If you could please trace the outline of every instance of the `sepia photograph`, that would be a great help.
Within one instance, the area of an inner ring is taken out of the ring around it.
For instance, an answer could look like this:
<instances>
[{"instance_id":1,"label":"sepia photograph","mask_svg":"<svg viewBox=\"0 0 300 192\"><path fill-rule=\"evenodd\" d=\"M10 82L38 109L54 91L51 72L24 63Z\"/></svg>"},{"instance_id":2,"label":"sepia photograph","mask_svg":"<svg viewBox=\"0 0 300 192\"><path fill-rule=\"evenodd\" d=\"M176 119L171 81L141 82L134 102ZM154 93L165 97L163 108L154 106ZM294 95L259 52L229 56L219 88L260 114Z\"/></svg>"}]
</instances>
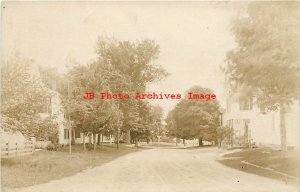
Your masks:
<instances>
[{"instance_id":1,"label":"sepia photograph","mask_svg":"<svg viewBox=\"0 0 300 192\"><path fill-rule=\"evenodd\" d=\"M294 1L90 1L21 1L6 0L1 2L0 50L1 54L0 68L1 72L1 119L0 140L1 168L0 191L7 192L300 192L300 1Z\"/></svg>"}]
</instances>

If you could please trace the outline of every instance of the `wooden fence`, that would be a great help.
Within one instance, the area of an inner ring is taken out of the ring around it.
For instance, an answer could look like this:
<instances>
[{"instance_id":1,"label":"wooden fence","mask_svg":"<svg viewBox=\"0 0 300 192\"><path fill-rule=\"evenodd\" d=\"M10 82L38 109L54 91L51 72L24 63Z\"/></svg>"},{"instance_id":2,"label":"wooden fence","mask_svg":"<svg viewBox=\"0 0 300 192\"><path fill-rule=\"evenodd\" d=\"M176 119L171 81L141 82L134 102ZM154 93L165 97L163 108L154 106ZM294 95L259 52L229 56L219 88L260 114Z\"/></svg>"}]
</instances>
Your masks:
<instances>
[{"instance_id":1,"label":"wooden fence","mask_svg":"<svg viewBox=\"0 0 300 192\"><path fill-rule=\"evenodd\" d=\"M31 154L34 152L35 147L33 142L31 141L27 141L23 143L15 143L9 142L1 143L1 158L7 158L11 157L24 155Z\"/></svg>"}]
</instances>

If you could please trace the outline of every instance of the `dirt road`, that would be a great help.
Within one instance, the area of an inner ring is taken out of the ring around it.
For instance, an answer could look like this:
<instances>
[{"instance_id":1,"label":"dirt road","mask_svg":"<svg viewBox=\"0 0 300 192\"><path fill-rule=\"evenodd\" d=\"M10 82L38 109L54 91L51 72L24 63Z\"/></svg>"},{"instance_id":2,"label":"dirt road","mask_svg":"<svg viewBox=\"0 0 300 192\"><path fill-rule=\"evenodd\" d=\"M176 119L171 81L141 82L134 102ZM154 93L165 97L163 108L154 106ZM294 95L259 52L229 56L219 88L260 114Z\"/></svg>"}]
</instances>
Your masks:
<instances>
[{"instance_id":1,"label":"dirt road","mask_svg":"<svg viewBox=\"0 0 300 192\"><path fill-rule=\"evenodd\" d=\"M108 163L102 166L90 169L73 176L43 184L25 188L13 189L5 189L5 191L24 192L220 192L299 192L300 190L293 186L287 185L278 181L251 174L246 173L223 166L216 161L218 154L216 148L205 148L196 150L180 149L161 149L150 149L126 155Z\"/></svg>"}]
</instances>

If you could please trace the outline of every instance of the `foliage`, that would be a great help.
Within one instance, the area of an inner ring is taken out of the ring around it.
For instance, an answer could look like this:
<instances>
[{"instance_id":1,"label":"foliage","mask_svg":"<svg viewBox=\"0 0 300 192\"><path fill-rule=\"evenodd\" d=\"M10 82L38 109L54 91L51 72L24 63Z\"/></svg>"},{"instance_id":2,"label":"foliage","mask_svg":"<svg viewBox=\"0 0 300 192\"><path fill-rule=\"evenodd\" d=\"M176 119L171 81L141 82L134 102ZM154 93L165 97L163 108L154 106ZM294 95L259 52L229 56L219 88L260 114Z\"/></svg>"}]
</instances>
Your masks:
<instances>
[{"instance_id":1,"label":"foliage","mask_svg":"<svg viewBox=\"0 0 300 192\"><path fill-rule=\"evenodd\" d=\"M14 132L18 130L22 127L22 124L14 118L12 118L8 117L3 114L1 114L1 129L7 132L12 132L10 131Z\"/></svg>"},{"instance_id":2,"label":"foliage","mask_svg":"<svg viewBox=\"0 0 300 192\"><path fill-rule=\"evenodd\" d=\"M226 126L220 126L216 129L218 141L220 142L219 144L226 139L229 139L232 135L233 137L233 129L230 128Z\"/></svg>"},{"instance_id":3,"label":"foliage","mask_svg":"<svg viewBox=\"0 0 300 192\"><path fill-rule=\"evenodd\" d=\"M51 96L51 92L45 87L40 78L38 70L32 60L26 58L22 58L18 55L15 55L4 58L2 62L1 75L1 82L2 80L1 89L1 110L2 118L4 123L1 127L5 130L17 131L16 130L20 131L24 134L30 136L36 132L37 124L40 120L38 115L42 110L45 103L45 99Z\"/></svg>"},{"instance_id":4,"label":"foliage","mask_svg":"<svg viewBox=\"0 0 300 192\"><path fill-rule=\"evenodd\" d=\"M167 120L167 127L169 135L180 137L184 139L201 138L208 140L216 140L216 129L219 123L219 116L220 114L219 109L219 105L217 101L211 100L210 101L190 99L189 100L187 96L178 103L172 111L168 115ZM201 86L195 86L186 92L201 93L213 93L210 89L199 87Z\"/></svg>"},{"instance_id":5,"label":"foliage","mask_svg":"<svg viewBox=\"0 0 300 192\"><path fill-rule=\"evenodd\" d=\"M58 68L51 67L47 67L39 65L38 68L40 75L41 79L43 83L47 88L55 90L57 88L57 84L60 82L61 78L61 76L57 69Z\"/></svg>"},{"instance_id":6,"label":"foliage","mask_svg":"<svg viewBox=\"0 0 300 192\"><path fill-rule=\"evenodd\" d=\"M167 135L173 137L171 136L176 137L181 137L182 133L181 134L181 130L178 126L177 128L176 122L174 116L174 110L176 109L174 109L170 111L169 112L166 119L166 123Z\"/></svg>"},{"instance_id":7,"label":"foliage","mask_svg":"<svg viewBox=\"0 0 300 192\"><path fill-rule=\"evenodd\" d=\"M9 117L13 117L19 120L23 114L32 116L38 113L44 104L44 99L50 95L49 91L45 88L43 84L40 80L38 75L35 70L33 61L28 59L17 56L13 56L5 58L2 62L1 77L2 85L1 97L2 101L1 112Z\"/></svg>"},{"instance_id":8,"label":"foliage","mask_svg":"<svg viewBox=\"0 0 300 192\"><path fill-rule=\"evenodd\" d=\"M151 111L150 113L151 117L150 130L152 138L153 139L158 137L159 136L163 136L167 133L166 132L165 128L162 123L163 119L163 110L161 106L157 105L153 105L152 107L151 105Z\"/></svg>"},{"instance_id":9,"label":"foliage","mask_svg":"<svg viewBox=\"0 0 300 192\"><path fill-rule=\"evenodd\" d=\"M111 106L116 105L113 101L101 101L98 97L97 99L97 94L104 90L109 89L107 84L105 83L105 79L110 78L106 76L109 74L106 69L102 64L96 65L98 64L94 63L87 66L76 66L69 72L65 78L66 83L61 85L65 91L61 92L62 97L66 115L70 117L72 121L75 128L79 131L85 133L91 132L94 133L98 132L105 127L108 122L117 118L111 118L117 113L113 113L119 109ZM84 100L83 96L87 91L91 91L96 94L96 98L93 100Z\"/></svg>"},{"instance_id":10,"label":"foliage","mask_svg":"<svg viewBox=\"0 0 300 192\"><path fill-rule=\"evenodd\" d=\"M48 118L40 119L42 118L37 118L36 123L34 126L36 128L32 129L34 130L33 135L35 135L37 140L46 140L51 141L54 143L58 143L58 125L55 121L55 118L53 117L46 117Z\"/></svg>"},{"instance_id":11,"label":"foliage","mask_svg":"<svg viewBox=\"0 0 300 192\"><path fill-rule=\"evenodd\" d=\"M56 151L55 145L51 143L49 143L46 148L48 151Z\"/></svg>"},{"instance_id":12,"label":"foliage","mask_svg":"<svg viewBox=\"0 0 300 192\"><path fill-rule=\"evenodd\" d=\"M118 41L112 38L108 38L100 37L97 44L96 50L99 57L98 62L102 62L109 66L111 70L115 73L109 80L111 91L118 93L124 92L128 93L133 97L136 92L144 92L147 84L159 81L168 75L161 65L155 64L154 61L158 58L159 52L159 46L153 40L145 40L132 42L128 41ZM124 118L124 122L122 127L122 131L143 129L141 122L143 118L139 113L139 106L144 105L143 102L138 102L133 99L129 101L119 101L121 111L122 110Z\"/></svg>"},{"instance_id":13,"label":"foliage","mask_svg":"<svg viewBox=\"0 0 300 192\"><path fill-rule=\"evenodd\" d=\"M101 133L105 135L112 134L118 135L119 130L121 134L131 130L135 137L140 138L149 137L151 120L151 107L146 101L136 101L135 99L103 100L99 99L100 93L106 92L113 93L127 93L132 96L136 92L145 90L147 84L158 80L162 78L167 74L160 65L156 65L152 62L158 57L159 51L159 46L152 41L148 40L132 42L126 41L123 42L112 39L99 38L96 48L98 59L89 63L88 65L83 65L75 64L71 69L62 79L58 89L61 94L65 113L71 119L73 128L84 133ZM95 98L91 100L84 100L83 95L87 92L94 92Z\"/></svg>"},{"instance_id":14,"label":"foliage","mask_svg":"<svg viewBox=\"0 0 300 192\"><path fill-rule=\"evenodd\" d=\"M96 50L100 60L113 65L111 66L123 75L130 81L132 88L140 91L144 91L146 84L151 82L158 81L164 78L168 73L163 69L161 65L156 65L153 61L158 58L159 52L159 46L152 40L146 40L133 42L127 41L117 41L111 38L111 39L100 37L98 41Z\"/></svg>"},{"instance_id":15,"label":"foliage","mask_svg":"<svg viewBox=\"0 0 300 192\"><path fill-rule=\"evenodd\" d=\"M298 34L300 29L300 5L294 2L280 2L272 3L271 7L267 2L256 2L249 5L247 16L240 16L235 19L232 25L232 31L235 36L238 47L227 53L227 64L226 71L228 79L235 82L239 88L245 88L247 91L256 96L258 105L263 111L267 109L273 110L278 108L280 103L285 106L290 105L293 99L299 97L300 87L300 76L299 69L300 65L299 58L299 50L300 38Z\"/></svg>"}]
</instances>

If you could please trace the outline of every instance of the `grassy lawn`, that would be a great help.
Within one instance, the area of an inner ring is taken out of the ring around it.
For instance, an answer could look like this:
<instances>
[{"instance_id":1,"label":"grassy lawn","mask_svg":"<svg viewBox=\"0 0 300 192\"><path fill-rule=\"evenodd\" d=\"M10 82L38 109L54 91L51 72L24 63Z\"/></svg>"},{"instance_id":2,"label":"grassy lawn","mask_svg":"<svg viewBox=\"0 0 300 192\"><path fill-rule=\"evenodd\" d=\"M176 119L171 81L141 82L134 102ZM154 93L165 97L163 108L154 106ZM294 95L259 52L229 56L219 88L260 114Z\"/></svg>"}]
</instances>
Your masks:
<instances>
[{"instance_id":1,"label":"grassy lawn","mask_svg":"<svg viewBox=\"0 0 300 192\"><path fill-rule=\"evenodd\" d=\"M279 173L287 174L294 177L300 178L300 150L290 150L286 152L282 152L279 150L275 150L268 148L258 148L256 149L245 149L241 151L229 154L223 155L224 159L219 161L223 164L227 166L251 173L284 181L284 182L299 185L300 183L300 179L291 178ZM271 170L267 170L242 163L242 161L246 161L246 162L270 169Z\"/></svg>"},{"instance_id":2,"label":"grassy lawn","mask_svg":"<svg viewBox=\"0 0 300 192\"><path fill-rule=\"evenodd\" d=\"M98 146L96 151L88 151L84 153L81 145L76 145L72 146L73 152L70 156L68 153L68 147L64 148L59 151L48 151L44 150L36 152L31 155L16 157L8 159L2 159L1 165L2 167L2 186L11 188L22 187L33 185L50 181L51 180L58 179L76 174L77 173L88 168L90 168L101 165L123 155L133 152L135 152L142 149L131 148L122 145L118 151L115 146L104 146L102 147Z\"/></svg>"}]
</instances>

